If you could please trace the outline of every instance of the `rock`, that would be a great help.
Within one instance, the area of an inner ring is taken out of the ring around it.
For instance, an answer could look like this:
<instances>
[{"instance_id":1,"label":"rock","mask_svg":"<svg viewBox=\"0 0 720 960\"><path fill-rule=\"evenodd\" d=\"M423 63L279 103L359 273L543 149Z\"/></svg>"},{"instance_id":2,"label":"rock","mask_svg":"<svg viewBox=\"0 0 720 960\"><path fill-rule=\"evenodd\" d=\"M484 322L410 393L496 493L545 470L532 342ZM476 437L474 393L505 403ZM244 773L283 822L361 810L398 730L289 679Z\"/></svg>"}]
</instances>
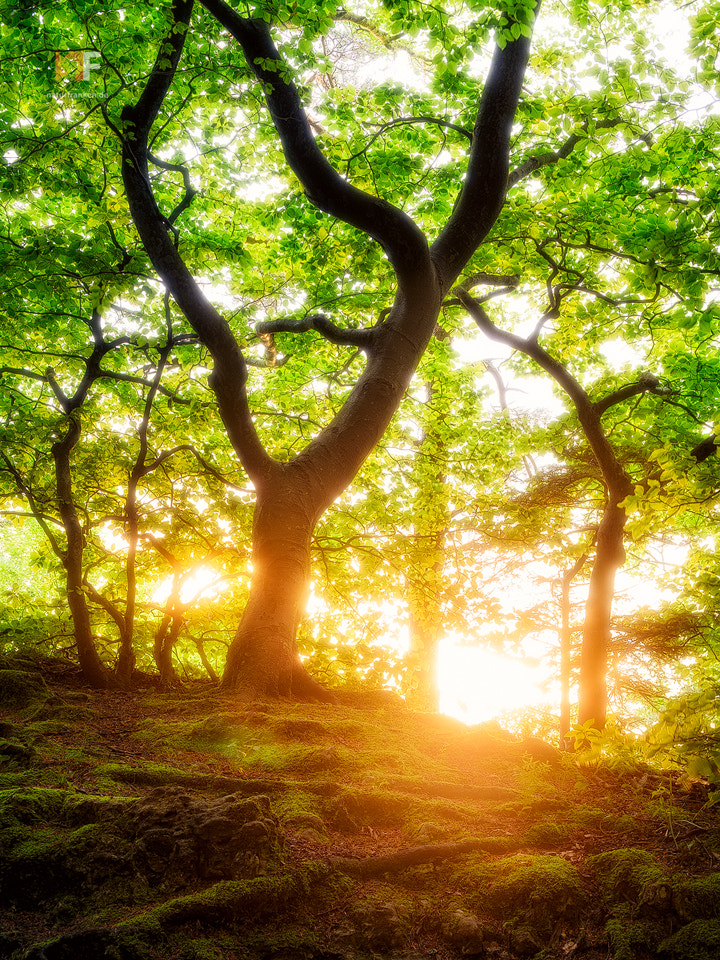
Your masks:
<instances>
[{"instance_id":1,"label":"rock","mask_svg":"<svg viewBox=\"0 0 720 960\"><path fill-rule=\"evenodd\" d=\"M41 693L43 686L41 678L20 670L6 669L0 669L0 701L5 708L15 708L22 709Z\"/></svg>"},{"instance_id":2,"label":"rock","mask_svg":"<svg viewBox=\"0 0 720 960\"><path fill-rule=\"evenodd\" d=\"M258 874L273 851L273 847L282 841L281 829L271 810L268 797L245 798L237 793L211 800L191 796L175 786L154 789L144 798L131 805L130 828L135 837L138 866L151 876L162 876L163 881L173 886L183 886L193 877L215 880L248 878Z\"/></svg>"},{"instance_id":3,"label":"rock","mask_svg":"<svg viewBox=\"0 0 720 960\"><path fill-rule=\"evenodd\" d=\"M483 929L481 923L474 915L459 907L453 911L443 924L443 933L464 956L475 956L483 953Z\"/></svg>"},{"instance_id":4,"label":"rock","mask_svg":"<svg viewBox=\"0 0 720 960\"><path fill-rule=\"evenodd\" d=\"M424 823L417 830L414 837L415 842L419 844L426 844L433 843L441 836L443 831L437 824L431 823Z\"/></svg>"},{"instance_id":5,"label":"rock","mask_svg":"<svg viewBox=\"0 0 720 960\"><path fill-rule=\"evenodd\" d=\"M399 947L404 941L403 926L403 918L397 905L391 901L384 904L374 905L364 904L356 906L354 913L354 922L356 935L361 944L369 947L373 950L384 951Z\"/></svg>"},{"instance_id":6,"label":"rock","mask_svg":"<svg viewBox=\"0 0 720 960\"><path fill-rule=\"evenodd\" d=\"M533 929L528 926L523 924L511 931L511 945L513 950L521 956L533 957L542 949L543 945Z\"/></svg>"},{"instance_id":7,"label":"rock","mask_svg":"<svg viewBox=\"0 0 720 960\"><path fill-rule=\"evenodd\" d=\"M301 840L314 843L321 842L326 842L324 837L314 829L308 827L297 832L296 837Z\"/></svg>"},{"instance_id":8,"label":"rock","mask_svg":"<svg viewBox=\"0 0 720 960\"><path fill-rule=\"evenodd\" d=\"M0 740L0 757L6 758L12 762L17 762L21 764L28 764L31 760L34 754L34 749L18 742L9 740Z\"/></svg>"}]
</instances>

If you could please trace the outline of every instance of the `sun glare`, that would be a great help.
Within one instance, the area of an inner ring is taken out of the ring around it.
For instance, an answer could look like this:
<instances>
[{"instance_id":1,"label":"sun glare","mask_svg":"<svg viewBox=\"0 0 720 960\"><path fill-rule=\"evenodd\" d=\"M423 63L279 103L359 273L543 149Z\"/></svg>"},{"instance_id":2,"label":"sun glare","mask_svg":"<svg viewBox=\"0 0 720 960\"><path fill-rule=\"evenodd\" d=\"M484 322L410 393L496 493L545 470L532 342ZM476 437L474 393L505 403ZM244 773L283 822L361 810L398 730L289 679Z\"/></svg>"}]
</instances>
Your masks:
<instances>
[{"instance_id":1,"label":"sun glare","mask_svg":"<svg viewBox=\"0 0 720 960\"><path fill-rule=\"evenodd\" d=\"M180 599L183 604L191 604L200 599L213 599L226 588L226 583L214 569L203 566L198 568L185 578L181 588ZM170 595L173 584L173 579L170 575L157 588L152 598L153 602L160 604L165 603Z\"/></svg>"},{"instance_id":2,"label":"sun glare","mask_svg":"<svg viewBox=\"0 0 720 960\"><path fill-rule=\"evenodd\" d=\"M492 719L502 713L548 702L549 694L540 687L543 677L540 668L484 648L462 645L448 636L440 642L438 673L440 695L440 711L472 725Z\"/></svg>"}]
</instances>

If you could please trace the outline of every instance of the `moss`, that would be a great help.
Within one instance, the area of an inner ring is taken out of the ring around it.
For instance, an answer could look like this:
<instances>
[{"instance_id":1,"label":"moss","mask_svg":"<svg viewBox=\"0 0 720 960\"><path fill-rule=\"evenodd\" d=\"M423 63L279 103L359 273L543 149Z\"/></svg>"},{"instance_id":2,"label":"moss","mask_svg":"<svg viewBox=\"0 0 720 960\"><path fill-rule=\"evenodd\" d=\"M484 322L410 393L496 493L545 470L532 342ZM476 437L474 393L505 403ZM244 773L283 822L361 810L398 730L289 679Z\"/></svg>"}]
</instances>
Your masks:
<instances>
[{"instance_id":1,"label":"moss","mask_svg":"<svg viewBox=\"0 0 720 960\"><path fill-rule=\"evenodd\" d=\"M658 949L659 956L676 960L716 960L720 953L720 920L696 920L684 926L674 934L661 942Z\"/></svg>"},{"instance_id":2,"label":"moss","mask_svg":"<svg viewBox=\"0 0 720 960\"><path fill-rule=\"evenodd\" d=\"M26 825L31 825L53 821L62 816L68 797L67 791L62 790L39 788L29 788L22 791L12 790L0 791L0 823L7 824L14 822Z\"/></svg>"},{"instance_id":3,"label":"moss","mask_svg":"<svg viewBox=\"0 0 720 960\"><path fill-rule=\"evenodd\" d=\"M664 934L662 926L658 923L635 921L630 905L626 904L616 909L613 916L607 921L605 929L608 939L608 944L614 960L636 960L639 953L649 951L654 954L658 945Z\"/></svg>"},{"instance_id":4,"label":"moss","mask_svg":"<svg viewBox=\"0 0 720 960\"><path fill-rule=\"evenodd\" d=\"M24 906L43 903L50 898L62 897L68 890L72 891L70 910L76 910L76 903L81 903L86 892L97 895L99 888L110 881L115 889L123 877L128 877L132 872L132 844L109 831L103 824L88 824L68 833L58 832L58 828L37 828L15 845L5 862L0 881L4 897L9 901Z\"/></svg>"},{"instance_id":5,"label":"moss","mask_svg":"<svg viewBox=\"0 0 720 960\"><path fill-rule=\"evenodd\" d=\"M594 874L600 888L604 901L608 904L638 901L646 889L653 884L659 884L667 881L667 877L655 857L647 851L633 848L621 848L587 858L586 865Z\"/></svg>"},{"instance_id":6,"label":"moss","mask_svg":"<svg viewBox=\"0 0 720 960\"><path fill-rule=\"evenodd\" d=\"M506 874L495 881L489 892L489 904L495 914L512 923L525 923L541 935L549 936L558 919L576 920L586 903L586 895L582 881L575 867L561 857L547 855L532 857L520 855L494 864L494 871Z\"/></svg>"},{"instance_id":7,"label":"moss","mask_svg":"<svg viewBox=\"0 0 720 960\"><path fill-rule=\"evenodd\" d=\"M149 910L137 917L122 922L117 928L123 933L148 931L156 933L158 929L196 921L213 923L225 921L231 921L250 916L257 920L276 914L298 893L299 883L293 875L281 875L238 881L222 881L199 893L171 899Z\"/></svg>"},{"instance_id":8,"label":"moss","mask_svg":"<svg viewBox=\"0 0 720 960\"><path fill-rule=\"evenodd\" d=\"M523 843L530 845L537 846L554 847L559 846L565 843L571 832L565 824L559 824L554 821L543 821L539 823L531 825L523 835Z\"/></svg>"},{"instance_id":9,"label":"moss","mask_svg":"<svg viewBox=\"0 0 720 960\"><path fill-rule=\"evenodd\" d=\"M278 929L274 926L272 929L262 930L246 935L242 939L243 952L241 956L251 958L273 958L279 960L314 960L319 956L323 956L319 937L316 932L291 927Z\"/></svg>"},{"instance_id":10,"label":"moss","mask_svg":"<svg viewBox=\"0 0 720 960\"><path fill-rule=\"evenodd\" d=\"M275 802L274 807L281 820L286 820L305 815L318 816L319 804L315 794L296 788L290 788Z\"/></svg>"},{"instance_id":11,"label":"moss","mask_svg":"<svg viewBox=\"0 0 720 960\"><path fill-rule=\"evenodd\" d=\"M42 696L43 688L42 680L38 675L15 669L0 669L0 701L4 708L17 709L22 709L26 707L34 700Z\"/></svg>"},{"instance_id":12,"label":"moss","mask_svg":"<svg viewBox=\"0 0 720 960\"><path fill-rule=\"evenodd\" d=\"M637 826L635 820L627 814L618 816L605 810L597 808L583 806L573 811L571 817L573 823L577 828L587 830L591 829L598 830L608 833L619 833L633 831Z\"/></svg>"},{"instance_id":13,"label":"moss","mask_svg":"<svg viewBox=\"0 0 720 960\"><path fill-rule=\"evenodd\" d=\"M405 796L389 793L348 790L332 800L328 806L328 815L337 828L350 832L356 831L363 827L381 828L401 826L409 817L415 805Z\"/></svg>"},{"instance_id":14,"label":"moss","mask_svg":"<svg viewBox=\"0 0 720 960\"><path fill-rule=\"evenodd\" d=\"M680 917L686 920L707 919L720 919L720 873L714 873L704 877L676 882L673 886L672 902L674 908Z\"/></svg>"}]
</instances>

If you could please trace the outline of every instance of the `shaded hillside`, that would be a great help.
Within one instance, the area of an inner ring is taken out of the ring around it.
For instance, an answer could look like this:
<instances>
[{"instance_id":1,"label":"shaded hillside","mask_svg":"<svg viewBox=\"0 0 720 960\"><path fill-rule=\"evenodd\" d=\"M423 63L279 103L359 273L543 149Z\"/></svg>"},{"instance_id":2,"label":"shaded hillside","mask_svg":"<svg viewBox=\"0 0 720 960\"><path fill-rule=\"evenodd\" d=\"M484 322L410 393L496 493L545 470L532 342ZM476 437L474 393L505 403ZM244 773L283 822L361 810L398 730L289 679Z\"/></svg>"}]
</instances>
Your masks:
<instances>
[{"instance_id":1,"label":"shaded hillside","mask_svg":"<svg viewBox=\"0 0 720 960\"><path fill-rule=\"evenodd\" d=\"M446 717L413 713L391 695L347 695L342 706L266 703L240 706L200 684L180 692L102 693L83 689L72 670L54 663L4 662L0 671L0 819L0 957L40 960L171 960L322 958L517 958L666 958L712 960L720 955L720 832L717 808L707 808L702 784L684 788L648 768L621 773L582 765L537 742L522 744L486 727L469 728Z\"/></svg>"}]
</instances>

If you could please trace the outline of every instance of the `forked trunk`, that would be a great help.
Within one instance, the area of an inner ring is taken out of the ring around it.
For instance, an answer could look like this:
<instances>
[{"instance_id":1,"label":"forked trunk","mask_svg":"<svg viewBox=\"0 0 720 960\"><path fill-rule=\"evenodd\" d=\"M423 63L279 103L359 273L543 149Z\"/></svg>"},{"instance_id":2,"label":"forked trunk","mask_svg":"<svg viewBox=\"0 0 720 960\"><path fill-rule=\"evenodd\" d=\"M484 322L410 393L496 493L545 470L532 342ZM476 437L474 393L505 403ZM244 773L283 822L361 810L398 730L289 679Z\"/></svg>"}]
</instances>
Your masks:
<instances>
[{"instance_id":1,"label":"forked trunk","mask_svg":"<svg viewBox=\"0 0 720 960\"><path fill-rule=\"evenodd\" d=\"M603 730L606 721L607 705L607 670L611 629L611 619L617 569L623 565L625 558L623 541L626 518L625 512L614 497L607 505L598 531L596 552L590 579L586 609L580 664L578 720L580 725L592 720L595 729Z\"/></svg>"}]
</instances>

